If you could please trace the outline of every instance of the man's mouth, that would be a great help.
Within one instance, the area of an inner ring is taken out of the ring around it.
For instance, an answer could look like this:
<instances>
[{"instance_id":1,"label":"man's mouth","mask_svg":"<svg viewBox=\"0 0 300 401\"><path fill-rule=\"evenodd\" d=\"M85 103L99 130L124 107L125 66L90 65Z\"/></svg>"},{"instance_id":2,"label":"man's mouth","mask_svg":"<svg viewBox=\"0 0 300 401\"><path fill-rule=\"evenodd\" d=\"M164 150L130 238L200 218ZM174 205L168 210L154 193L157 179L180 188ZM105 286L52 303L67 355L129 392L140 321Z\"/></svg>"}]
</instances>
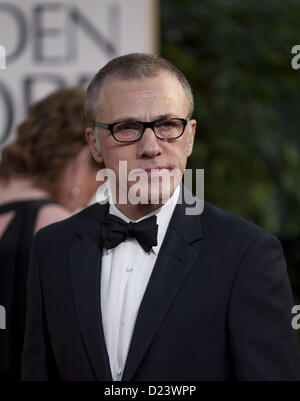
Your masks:
<instances>
[{"instance_id":1,"label":"man's mouth","mask_svg":"<svg viewBox=\"0 0 300 401\"><path fill-rule=\"evenodd\" d=\"M156 166L158 167L145 168L144 170L147 174L149 176L156 175L164 173L167 173L171 171L171 168L162 166Z\"/></svg>"}]
</instances>

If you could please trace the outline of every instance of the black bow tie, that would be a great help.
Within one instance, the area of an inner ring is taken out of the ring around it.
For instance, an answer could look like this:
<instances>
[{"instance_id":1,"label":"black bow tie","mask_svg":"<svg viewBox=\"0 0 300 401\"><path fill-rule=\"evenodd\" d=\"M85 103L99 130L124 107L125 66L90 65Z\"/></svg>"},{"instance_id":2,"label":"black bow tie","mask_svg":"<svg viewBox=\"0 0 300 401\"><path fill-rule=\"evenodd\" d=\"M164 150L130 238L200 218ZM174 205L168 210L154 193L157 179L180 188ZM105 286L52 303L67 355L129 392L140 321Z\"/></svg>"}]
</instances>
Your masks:
<instances>
[{"instance_id":1,"label":"black bow tie","mask_svg":"<svg viewBox=\"0 0 300 401\"><path fill-rule=\"evenodd\" d=\"M101 225L102 230L102 234L103 244L107 250L113 248L123 241L124 241L126 237L134 237L145 251L149 252L153 246L157 245L157 234L158 226L156 222L156 214L148 218L144 219L137 223L130 222L128 223L116 216L109 213L104 219Z\"/></svg>"}]
</instances>

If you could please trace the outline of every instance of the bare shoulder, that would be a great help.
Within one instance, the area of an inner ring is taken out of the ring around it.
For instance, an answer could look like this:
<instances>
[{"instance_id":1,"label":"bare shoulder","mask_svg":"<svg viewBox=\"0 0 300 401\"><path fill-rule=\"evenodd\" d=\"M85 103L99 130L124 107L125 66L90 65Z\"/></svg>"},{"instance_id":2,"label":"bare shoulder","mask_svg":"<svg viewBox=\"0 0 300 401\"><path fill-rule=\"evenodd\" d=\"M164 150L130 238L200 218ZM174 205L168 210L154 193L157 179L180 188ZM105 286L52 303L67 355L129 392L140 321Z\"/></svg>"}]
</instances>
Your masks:
<instances>
[{"instance_id":1,"label":"bare shoulder","mask_svg":"<svg viewBox=\"0 0 300 401\"><path fill-rule=\"evenodd\" d=\"M42 207L40 209L37 216L34 233L35 231L35 234L38 230L48 225L65 219L70 217L72 214L69 210L62 206L57 204L50 204Z\"/></svg>"}]
</instances>

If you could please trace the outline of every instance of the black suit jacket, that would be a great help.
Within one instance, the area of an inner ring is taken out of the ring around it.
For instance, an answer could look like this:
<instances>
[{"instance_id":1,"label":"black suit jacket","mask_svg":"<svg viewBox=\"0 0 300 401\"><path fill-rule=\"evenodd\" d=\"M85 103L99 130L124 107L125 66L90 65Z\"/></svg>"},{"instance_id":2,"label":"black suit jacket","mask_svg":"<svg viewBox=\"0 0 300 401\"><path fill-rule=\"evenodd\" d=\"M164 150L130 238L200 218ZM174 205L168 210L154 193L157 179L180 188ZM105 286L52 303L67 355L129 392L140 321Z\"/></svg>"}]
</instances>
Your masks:
<instances>
[{"instance_id":1,"label":"black suit jacket","mask_svg":"<svg viewBox=\"0 0 300 401\"><path fill-rule=\"evenodd\" d=\"M291 326L293 301L284 258L280 244L277 239L257 226L205 202L204 212L200 215L186 216L184 204L176 206L139 310L122 380L294 380L300 378L300 359L297 333ZM28 305L22 375L24 380L45 380L57 378L64 380L112 380L101 319L100 293L101 259L102 251L100 230L101 220L108 210L108 205L94 204L68 219L48 226L37 233L32 250L30 271L28 283Z\"/></svg>"}]
</instances>

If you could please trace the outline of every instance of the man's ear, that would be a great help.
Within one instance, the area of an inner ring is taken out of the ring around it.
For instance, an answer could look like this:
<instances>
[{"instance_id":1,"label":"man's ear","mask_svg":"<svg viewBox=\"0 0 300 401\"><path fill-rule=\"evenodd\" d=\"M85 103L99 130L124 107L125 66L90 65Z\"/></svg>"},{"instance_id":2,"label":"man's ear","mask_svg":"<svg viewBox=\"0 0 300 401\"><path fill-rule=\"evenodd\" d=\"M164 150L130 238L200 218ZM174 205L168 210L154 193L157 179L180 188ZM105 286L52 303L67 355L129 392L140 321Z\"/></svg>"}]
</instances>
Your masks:
<instances>
[{"instance_id":1,"label":"man's ear","mask_svg":"<svg viewBox=\"0 0 300 401\"><path fill-rule=\"evenodd\" d=\"M103 163L104 161L100 147L100 143L96 133L94 129L92 127L88 127L85 132L85 134L86 140L88 144L92 154L95 160L99 163Z\"/></svg>"},{"instance_id":2,"label":"man's ear","mask_svg":"<svg viewBox=\"0 0 300 401\"><path fill-rule=\"evenodd\" d=\"M188 126L188 128L186 146L187 157L189 157L191 155L193 148L195 134L196 130L196 126L197 124L196 120L193 119L189 121Z\"/></svg>"}]
</instances>

